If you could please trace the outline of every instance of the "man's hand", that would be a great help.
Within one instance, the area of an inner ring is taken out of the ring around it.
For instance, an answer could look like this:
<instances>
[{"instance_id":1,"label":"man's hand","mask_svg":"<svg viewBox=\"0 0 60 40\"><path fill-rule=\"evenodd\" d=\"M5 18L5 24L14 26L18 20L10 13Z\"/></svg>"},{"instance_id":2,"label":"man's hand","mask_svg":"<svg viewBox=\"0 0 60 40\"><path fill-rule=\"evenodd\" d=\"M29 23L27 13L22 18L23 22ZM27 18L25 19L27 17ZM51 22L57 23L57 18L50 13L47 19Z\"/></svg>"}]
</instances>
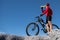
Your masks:
<instances>
[{"instance_id":1,"label":"man's hand","mask_svg":"<svg viewBox=\"0 0 60 40\"><path fill-rule=\"evenodd\" d=\"M40 16L43 16L45 14L40 14Z\"/></svg>"},{"instance_id":2,"label":"man's hand","mask_svg":"<svg viewBox=\"0 0 60 40\"><path fill-rule=\"evenodd\" d=\"M40 6L40 7L42 11L44 7L45 9L46 5L42 6Z\"/></svg>"},{"instance_id":3,"label":"man's hand","mask_svg":"<svg viewBox=\"0 0 60 40\"><path fill-rule=\"evenodd\" d=\"M43 9L43 7L40 8Z\"/></svg>"},{"instance_id":4,"label":"man's hand","mask_svg":"<svg viewBox=\"0 0 60 40\"><path fill-rule=\"evenodd\" d=\"M41 11L43 11L43 7L41 7Z\"/></svg>"}]
</instances>

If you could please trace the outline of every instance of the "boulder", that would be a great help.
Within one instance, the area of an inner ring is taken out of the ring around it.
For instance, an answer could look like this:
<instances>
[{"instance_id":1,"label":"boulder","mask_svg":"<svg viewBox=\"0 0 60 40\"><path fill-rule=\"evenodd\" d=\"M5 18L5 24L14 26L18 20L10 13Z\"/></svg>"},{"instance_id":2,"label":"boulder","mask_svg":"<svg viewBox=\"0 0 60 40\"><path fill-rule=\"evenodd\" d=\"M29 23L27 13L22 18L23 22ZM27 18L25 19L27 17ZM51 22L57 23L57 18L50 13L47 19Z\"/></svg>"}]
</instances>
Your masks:
<instances>
[{"instance_id":1,"label":"boulder","mask_svg":"<svg viewBox=\"0 0 60 40\"><path fill-rule=\"evenodd\" d=\"M46 36L39 36L41 35L37 36L20 36L8 34L3 33L5 34L1 33L0 34L0 40L60 40L60 30L56 29L55 30L51 30L53 31L49 33L48 32Z\"/></svg>"}]
</instances>

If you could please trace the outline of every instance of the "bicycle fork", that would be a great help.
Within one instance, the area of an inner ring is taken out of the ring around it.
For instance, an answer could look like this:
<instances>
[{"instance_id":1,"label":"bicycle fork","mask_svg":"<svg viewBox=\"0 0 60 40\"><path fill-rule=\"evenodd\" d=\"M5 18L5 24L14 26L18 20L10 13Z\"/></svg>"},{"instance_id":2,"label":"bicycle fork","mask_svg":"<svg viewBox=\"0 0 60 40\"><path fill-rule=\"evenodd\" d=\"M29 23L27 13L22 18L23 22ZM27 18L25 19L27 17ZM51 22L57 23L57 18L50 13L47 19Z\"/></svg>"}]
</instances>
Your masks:
<instances>
[{"instance_id":1,"label":"bicycle fork","mask_svg":"<svg viewBox=\"0 0 60 40\"><path fill-rule=\"evenodd\" d=\"M38 22L37 20L35 25L34 23L34 28L32 28L32 30L33 32L36 28L36 23L38 26Z\"/></svg>"}]
</instances>

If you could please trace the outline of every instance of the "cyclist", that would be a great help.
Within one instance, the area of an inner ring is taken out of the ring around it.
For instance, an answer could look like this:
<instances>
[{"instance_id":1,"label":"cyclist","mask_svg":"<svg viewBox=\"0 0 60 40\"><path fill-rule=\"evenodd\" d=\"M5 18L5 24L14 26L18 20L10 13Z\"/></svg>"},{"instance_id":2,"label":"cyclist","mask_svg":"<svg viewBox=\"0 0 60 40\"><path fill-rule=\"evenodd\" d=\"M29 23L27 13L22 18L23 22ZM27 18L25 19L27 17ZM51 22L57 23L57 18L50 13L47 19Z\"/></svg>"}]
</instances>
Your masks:
<instances>
[{"instance_id":1,"label":"cyclist","mask_svg":"<svg viewBox=\"0 0 60 40\"><path fill-rule=\"evenodd\" d=\"M48 3L45 4L47 5L41 6L42 14L39 16L43 16L41 15L46 14L46 27L48 32L51 32L52 30L52 22L51 24L52 16L52 9L50 8L50 4ZM45 8L45 10L42 9ZM48 27L49 26L51 27Z\"/></svg>"}]
</instances>

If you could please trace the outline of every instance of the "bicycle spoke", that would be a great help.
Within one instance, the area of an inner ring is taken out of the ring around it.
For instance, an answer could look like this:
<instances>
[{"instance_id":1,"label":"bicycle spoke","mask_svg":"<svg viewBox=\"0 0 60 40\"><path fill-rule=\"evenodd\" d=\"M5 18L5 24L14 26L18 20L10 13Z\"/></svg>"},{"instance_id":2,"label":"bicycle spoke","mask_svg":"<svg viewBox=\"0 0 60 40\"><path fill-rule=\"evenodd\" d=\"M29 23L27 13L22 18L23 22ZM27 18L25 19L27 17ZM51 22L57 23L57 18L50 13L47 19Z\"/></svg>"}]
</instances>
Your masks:
<instances>
[{"instance_id":1,"label":"bicycle spoke","mask_svg":"<svg viewBox=\"0 0 60 40\"><path fill-rule=\"evenodd\" d=\"M37 35L39 31L39 30L36 24L34 23L32 23L28 25L26 31L27 35Z\"/></svg>"}]
</instances>

